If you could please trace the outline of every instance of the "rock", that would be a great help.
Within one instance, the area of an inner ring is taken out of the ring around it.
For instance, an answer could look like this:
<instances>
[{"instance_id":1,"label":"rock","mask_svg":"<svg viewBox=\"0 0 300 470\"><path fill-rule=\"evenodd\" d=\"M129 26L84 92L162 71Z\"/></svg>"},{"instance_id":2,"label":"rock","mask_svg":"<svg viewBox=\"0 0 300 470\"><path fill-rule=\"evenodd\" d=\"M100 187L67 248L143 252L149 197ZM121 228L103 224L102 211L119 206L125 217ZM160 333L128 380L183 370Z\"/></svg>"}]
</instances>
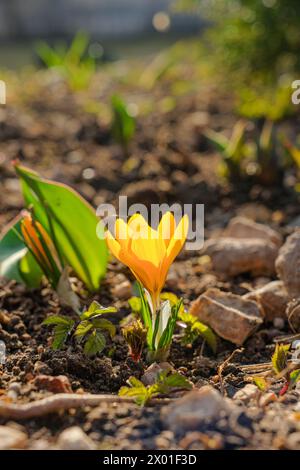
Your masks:
<instances>
[{"instance_id":1,"label":"rock","mask_svg":"<svg viewBox=\"0 0 300 470\"><path fill-rule=\"evenodd\" d=\"M271 228L265 225L257 223L245 217L236 217L232 219L223 233L224 237L243 239L260 239L271 242L279 247L282 245L282 238L280 234Z\"/></svg>"},{"instance_id":2,"label":"rock","mask_svg":"<svg viewBox=\"0 0 300 470\"><path fill-rule=\"evenodd\" d=\"M300 431L289 434L289 435L286 439L285 443L285 447L290 450L300 450Z\"/></svg>"},{"instance_id":3,"label":"rock","mask_svg":"<svg viewBox=\"0 0 300 470\"><path fill-rule=\"evenodd\" d=\"M222 397L220 393L212 387L208 385L196 390L194 390L185 394L184 396L178 399L173 403L167 406L162 409L162 420L168 428L172 430L175 433L192 430L196 430L204 423L215 421L221 414L228 415L235 411L235 406L227 399Z\"/></svg>"},{"instance_id":4,"label":"rock","mask_svg":"<svg viewBox=\"0 0 300 470\"><path fill-rule=\"evenodd\" d=\"M239 390L234 394L233 399L241 401L246 404L253 398L254 398L258 395L259 391L258 387L256 385L252 384L248 384L243 387L243 388Z\"/></svg>"},{"instance_id":5,"label":"rock","mask_svg":"<svg viewBox=\"0 0 300 470\"><path fill-rule=\"evenodd\" d=\"M209 326L221 337L237 345L241 345L263 322L261 313L257 304L253 301L247 300L237 295L220 291L219 289L211 288L199 297L191 306L190 313L196 316L204 323Z\"/></svg>"},{"instance_id":6,"label":"rock","mask_svg":"<svg viewBox=\"0 0 300 470\"><path fill-rule=\"evenodd\" d=\"M116 298L120 299L125 300L129 299L132 295L132 290L131 283L127 280L126 280L121 283L115 286L113 290L113 294Z\"/></svg>"},{"instance_id":7,"label":"rock","mask_svg":"<svg viewBox=\"0 0 300 470\"><path fill-rule=\"evenodd\" d=\"M49 391L53 393L72 393L72 388L68 378L67 377L62 375L56 376L51 376L43 375L39 374L41 375L36 376L34 380L34 384L40 389L44 389Z\"/></svg>"},{"instance_id":8,"label":"rock","mask_svg":"<svg viewBox=\"0 0 300 470\"><path fill-rule=\"evenodd\" d=\"M278 258L276 260L276 270L280 278L283 282L288 293L291 298L298 297L300 296L300 230L296 230L293 234L289 236L284 244L281 248L279 252Z\"/></svg>"},{"instance_id":9,"label":"rock","mask_svg":"<svg viewBox=\"0 0 300 470\"><path fill-rule=\"evenodd\" d=\"M300 299L294 299L288 304L287 309L287 316L289 324L295 333L300 331Z\"/></svg>"},{"instance_id":10,"label":"rock","mask_svg":"<svg viewBox=\"0 0 300 470\"><path fill-rule=\"evenodd\" d=\"M274 243L261 239L253 239L221 238L219 239L212 239L205 242L203 250L211 259L213 270L217 273L229 276L235 276L242 273L249 272L255 276L260 275L273 275L275 271L275 261L278 254L278 248Z\"/></svg>"},{"instance_id":11,"label":"rock","mask_svg":"<svg viewBox=\"0 0 300 470\"><path fill-rule=\"evenodd\" d=\"M0 426L0 450L17 449L22 449L27 446L28 439L27 434L20 430L7 426Z\"/></svg>"},{"instance_id":12,"label":"rock","mask_svg":"<svg viewBox=\"0 0 300 470\"><path fill-rule=\"evenodd\" d=\"M155 362L148 367L145 372L141 378L141 380L144 384L145 385L151 385L155 383L157 378L158 374L164 371L170 372L174 372L174 368L167 362L157 363Z\"/></svg>"},{"instance_id":13,"label":"rock","mask_svg":"<svg viewBox=\"0 0 300 470\"><path fill-rule=\"evenodd\" d=\"M289 301L287 292L282 281L273 281L258 289L244 295L243 298L256 301L261 308L262 313L265 321L270 322L277 318L286 319L286 312L287 306Z\"/></svg>"},{"instance_id":14,"label":"rock","mask_svg":"<svg viewBox=\"0 0 300 470\"><path fill-rule=\"evenodd\" d=\"M59 436L56 444L59 450L95 450L96 446L92 440L85 434L81 428L77 426L66 428Z\"/></svg>"}]
</instances>

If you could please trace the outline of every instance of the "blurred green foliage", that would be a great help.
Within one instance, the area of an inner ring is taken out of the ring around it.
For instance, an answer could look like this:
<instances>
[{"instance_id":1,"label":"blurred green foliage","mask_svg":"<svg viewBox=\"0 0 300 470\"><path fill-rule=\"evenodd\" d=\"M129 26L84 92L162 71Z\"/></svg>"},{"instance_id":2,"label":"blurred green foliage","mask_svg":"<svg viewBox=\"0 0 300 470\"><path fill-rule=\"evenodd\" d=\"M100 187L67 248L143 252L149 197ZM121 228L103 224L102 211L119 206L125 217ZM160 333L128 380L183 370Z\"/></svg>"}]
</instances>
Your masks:
<instances>
[{"instance_id":1,"label":"blurred green foliage","mask_svg":"<svg viewBox=\"0 0 300 470\"><path fill-rule=\"evenodd\" d=\"M135 131L136 123L134 118L129 111L127 105L119 95L113 95L111 99L111 103L113 115L112 124L112 133L115 140L122 148L124 156L128 156L128 147L130 142L134 135Z\"/></svg>"},{"instance_id":2,"label":"blurred green foliage","mask_svg":"<svg viewBox=\"0 0 300 470\"><path fill-rule=\"evenodd\" d=\"M54 68L60 72L64 77L72 90L81 90L87 88L94 73L96 67L95 58L88 54L87 51L89 44L89 36L82 32L78 32L73 39L69 47L64 43L59 44L55 47L50 47L46 42L39 42L36 47L37 53L47 68Z\"/></svg>"},{"instance_id":3,"label":"blurred green foliage","mask_svg":"<svg viewBox=\"0 0 300 470\"><path fill-rule=\"evenodd\" d=\"M214 73L218 72L235 90L238 101L238 111L243 115L249 118L258 118L262 117L278 120L295 111L290 99L291 91L291 83L300 71L300 0L178 0L178 7L196 11L204 18L209 21L210 26L205 32L202 43L206 49L208 59L215 64Z\"/></svg>"}]
</instances>

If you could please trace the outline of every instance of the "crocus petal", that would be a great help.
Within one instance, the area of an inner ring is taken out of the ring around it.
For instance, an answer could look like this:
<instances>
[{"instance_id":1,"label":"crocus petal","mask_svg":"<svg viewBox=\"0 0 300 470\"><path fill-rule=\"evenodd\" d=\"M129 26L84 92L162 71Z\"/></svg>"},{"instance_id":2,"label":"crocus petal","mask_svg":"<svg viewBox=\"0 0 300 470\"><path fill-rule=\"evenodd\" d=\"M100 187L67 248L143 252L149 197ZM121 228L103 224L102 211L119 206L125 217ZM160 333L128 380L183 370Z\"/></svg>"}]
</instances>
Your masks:
<instances>
[{"instance_id":1,"label":"crocus petal","mask_svg":"<svg viewBox=\"0 0 300 470\"><path fill-rule=\"evenodd\" d=\"M159 224L158 229L159 236L164 242L166 246L167 248L168 246L170 241L173 236L175 231L176 225L175 219L173 215L170 211L169 211L163 215Z\"/></svg>"},{"instance_id":2,"label":"crocus petal","mask_svg":"<svg viewBox=\"0 0 300 470\"><path fill-rule=\"evenodd\" d=\"M107 244L110 250L115 257L116 258L120 261L121 261L120 257L120 253L121 247L119 243L108 230L105 232L105 236Z\"/></svg>"},{"instance_id":3,"label":"crocus petal","mask_svg":"<svg viewBox=\"0 0 300 470\"><path fill-rule=\"evenodd\" d=\"M186 214L181 220L176 229L173 236L167 248L166 256L162 263L161 268L161 277L165 282L170 266L173 262L181 250L185 242L188 233L189 223L188 217Z\"/></svg>"}]
</instances>

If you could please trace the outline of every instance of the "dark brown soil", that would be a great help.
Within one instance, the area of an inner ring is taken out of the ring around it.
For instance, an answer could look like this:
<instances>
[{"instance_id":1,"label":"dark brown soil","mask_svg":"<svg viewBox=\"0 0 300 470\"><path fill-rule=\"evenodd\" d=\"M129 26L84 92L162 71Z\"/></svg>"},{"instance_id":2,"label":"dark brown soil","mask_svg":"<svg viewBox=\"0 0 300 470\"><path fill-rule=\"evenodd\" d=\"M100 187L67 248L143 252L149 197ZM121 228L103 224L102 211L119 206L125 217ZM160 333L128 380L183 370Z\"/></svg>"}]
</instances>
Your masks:
<instances>
[{"instance_id":1,"label":"dark brown soil","mask_svg":"<svg viewBox=\"0 0 300 470\"><path fill-rule=\"evenodd\" d=\"M0 109L0 226L4 227L22 208L22 199L11 161L17 158L46 177L65 182L80 191L95 207L103 201L116 203L119 195L128 195L130 202L155 203L159 202L204 203L206 214L206 236L225 225L235 214L244 214L277 228L285 237L292 229L288 225L299 213L299 197L287 186L265 188L244 186L234 187L221 182L216 175L218 159L201 134L191 123L194 113L203 113L209 126L228 131L235 121L230 100L222 98L216 100L214 93L188 95L177 99L176 109L163 113L155 109L149 114L138 119L138 129L130 150L130 160L124 159L121 150L113 141L106 121L84 111L82 103L86 97L72 95L62 83L53 81L46 86L42 81L35 84L35 92L28 92L22 97L17 93L5 109ZM285 395L284 399L262 408L252 402L233 420L225 418L206 424L196 432L185 434L179 430L175 434L166 428L160 416L160 406L140 408L134 404L104 404L95 409L80 409L21 422L29 437L27 448L45 448L54 446L60 433L71 425L78 425L103 449L118 449L273 448L300 448L300 440L291 434L300 433L300 423L290 418L300 393L296 390ZM41 324L47 315L55 313L72 314L60 307L54 293L46 286L38 290L30 290L20 285L2 280L0 286L0 339L5 342L8 354L5 366L0 366L0 393L3 399L24 403L51 394L39 387L35 380L37 375L68 376L73 392L116 393L131 375L142 376L143 364L135 364L128 356L127 348L119 329L117 335L95 359L85 358L80 346L71 342L61 351L52 351L50 330ZM263 280L246 276L229 280L220 280L199 263L199 253L182 253L173 266L165 289L183 297L186 306L208 287L214 286L242 295ZM218 367L234 351L234 345L220 339L216 356L198 339L191 348L183 347L177 337L172 348L170 362L198 386L208 383L215 384ZM273 337L290 332L286 323L280 331L271 324L265 325L246 342L243 352L236 354L224 373L225 392L230 397L247 382L240 365L268 362L274 349ZM114 298L113 291L121 274L131 280L129 272L121 265L113 262L98 294L93 297L105 305L117 304L119 312L110 319L116 323L130 312L127 301ZM106 83L100 90L93 89L90 97L107 102L113 86ZM159 101L167 91L163 87L156 89L153 99ZM136 92L136 100L144 99L145 91ZM82 296L83 306L91 299ZM130 95L134 90L129 86L125 91ZM13 385L18 382L17 393ZM0 418L0 425L7 421Z\"/></svg>"}]
</instances>

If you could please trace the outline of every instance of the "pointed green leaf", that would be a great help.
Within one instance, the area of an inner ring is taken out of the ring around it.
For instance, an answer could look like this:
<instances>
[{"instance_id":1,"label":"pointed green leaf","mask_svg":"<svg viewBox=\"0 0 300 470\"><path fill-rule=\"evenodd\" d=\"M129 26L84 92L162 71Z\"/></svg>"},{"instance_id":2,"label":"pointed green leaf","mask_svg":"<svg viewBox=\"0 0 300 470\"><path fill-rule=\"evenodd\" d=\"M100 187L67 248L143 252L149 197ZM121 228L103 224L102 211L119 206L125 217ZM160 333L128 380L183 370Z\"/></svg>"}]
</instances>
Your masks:
<instances>
[{"instance_id":1,"label":"pointed green leaf","mask_svg":"<svg viewBox=\"0 0 300 470\"><path fill-rule=\"evenodd\" d=\"M27 206L33 206L36 219L41 223L52 237L62 258L70 265L81 280L85 283L89 290L95 291L99 288L100 282L106 272L108 254L103 230L92 207L77 193L66 185L44 179L30 170L21 166L16 166L16 172L21 179L24 198Z\"/></svg>"},{"instance_id":2,"label":"pointed green leaf","mask_svg":"<svg viewBox=\"0 0 300 470\"><path fill-rule=\"evenodd\" d=\"M106 344L105 338L103 334L96 330L93 330L91 334L89 336L85 344L84 349L84 353L89 356L92 356L103 350Z\"/></svg>"}]
</instances>

